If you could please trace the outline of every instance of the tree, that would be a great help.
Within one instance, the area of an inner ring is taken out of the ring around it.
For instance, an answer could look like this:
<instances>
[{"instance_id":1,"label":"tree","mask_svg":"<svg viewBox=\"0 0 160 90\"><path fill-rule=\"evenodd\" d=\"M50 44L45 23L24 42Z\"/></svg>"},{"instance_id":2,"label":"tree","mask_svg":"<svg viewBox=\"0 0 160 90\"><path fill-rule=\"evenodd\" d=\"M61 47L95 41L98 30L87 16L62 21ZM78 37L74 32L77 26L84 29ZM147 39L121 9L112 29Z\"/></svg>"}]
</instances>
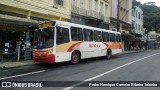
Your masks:
<instances>
[{"instance_id":1,"label":"tree","mask_svg":"<svg viewBox=\"0 0 160 90\"><path fill-rule=\"evenodd\" d=\"M143 5L138 2L135 0L133 0L133 6L137 6L141 7L143 11L144 21L144 28L146 28L150 31L155 31L160 30L160 7L159 7L155 5L157 3L153 2L148 2L144 4Z\"/></svg>"},{"instance_id":2,"label":"tree","mask_svg":"<svg viewBox=\"0 0 160 90\"><path fill-rule=\"evenodd\" d=\"M147 5L156 5L156 3L154 2L148 2L143 4Z\"/></svg>"}]
</instances>

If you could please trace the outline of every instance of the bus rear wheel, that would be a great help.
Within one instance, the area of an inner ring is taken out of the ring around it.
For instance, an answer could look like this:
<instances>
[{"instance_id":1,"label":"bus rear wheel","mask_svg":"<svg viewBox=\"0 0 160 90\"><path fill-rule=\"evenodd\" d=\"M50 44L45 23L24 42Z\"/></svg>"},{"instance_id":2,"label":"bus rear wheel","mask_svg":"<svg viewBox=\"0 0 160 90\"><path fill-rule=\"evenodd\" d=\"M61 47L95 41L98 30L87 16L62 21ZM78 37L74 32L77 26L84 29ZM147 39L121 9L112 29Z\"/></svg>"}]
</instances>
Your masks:
<instances>
[{"instance_id":1,"label":"bus rear wheel","mask_svg":"<svg viewBox=\"0 0 160 90\"><path fill-rule=\"evenodd\" d=\"M106 55L107 59L111 59L112 54L111 50L107 50L107 51Z\"/></svg>"},{"instance_id":2,"label":"bus rear wheel","mask_svg":"<svg viewBox=\"0 0 160 90\"><path fill-rule=\"evenodd\" d=\"M73 64L74 65L79 63L81 58L80 59L80 54L77 52L73 52L71 56L71 64Z\"/></svg>"}]
</instances>

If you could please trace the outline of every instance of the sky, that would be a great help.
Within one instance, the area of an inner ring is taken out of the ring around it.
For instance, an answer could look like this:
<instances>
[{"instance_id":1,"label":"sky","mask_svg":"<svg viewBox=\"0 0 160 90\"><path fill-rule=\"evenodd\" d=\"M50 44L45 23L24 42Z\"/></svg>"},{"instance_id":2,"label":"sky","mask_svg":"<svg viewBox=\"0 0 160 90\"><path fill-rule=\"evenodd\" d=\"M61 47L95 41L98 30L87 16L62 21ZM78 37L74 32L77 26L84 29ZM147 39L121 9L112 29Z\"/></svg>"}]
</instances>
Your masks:
<instances>
[{"instance_id":1,"label":"sky","mask_svg":"<svg viewBox=\"0 0 160 90\"><path fill-rule=\"evenodd\" d=\"M156 5L160 7L160 0L136 0L142 3L143 4L147 2L156 2Z\"/></svg>"}]
</instances>

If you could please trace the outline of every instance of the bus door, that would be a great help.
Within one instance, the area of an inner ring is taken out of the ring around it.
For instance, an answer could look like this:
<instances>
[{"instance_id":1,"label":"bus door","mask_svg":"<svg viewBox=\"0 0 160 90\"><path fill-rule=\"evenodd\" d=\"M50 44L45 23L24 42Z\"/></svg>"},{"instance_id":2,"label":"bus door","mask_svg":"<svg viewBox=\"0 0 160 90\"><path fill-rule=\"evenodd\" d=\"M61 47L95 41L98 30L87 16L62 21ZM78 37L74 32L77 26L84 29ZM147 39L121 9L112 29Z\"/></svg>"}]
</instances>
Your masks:
<instances>
[{"instance_id":1,"label":"bus door","mask_svg":"<svg viewBox=\"0 0 160 90\"><path fill-rule=\"evenodd\" d=\"M69 35L70 30L68 26L57 25L56 28L56 62L60 62L69 61L71 56L71 53L67 52L67 51L69 47L70 42L69 44L70 41L70 33Z\"/></svg>"}]
</instances>

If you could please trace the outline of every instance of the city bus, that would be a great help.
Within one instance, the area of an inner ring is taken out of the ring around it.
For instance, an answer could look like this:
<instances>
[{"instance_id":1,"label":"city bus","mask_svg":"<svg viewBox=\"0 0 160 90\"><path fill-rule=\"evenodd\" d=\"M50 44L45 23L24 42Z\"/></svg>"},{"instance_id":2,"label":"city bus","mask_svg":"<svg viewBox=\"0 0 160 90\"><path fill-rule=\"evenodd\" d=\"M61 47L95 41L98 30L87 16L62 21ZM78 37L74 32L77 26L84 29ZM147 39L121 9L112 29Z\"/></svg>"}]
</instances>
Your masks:
<instances>
[{"instance_id":1,"label":"city bus","mask_svg":"<svg viewBox=\"0 0 160 90\"><path fill-rule=\"evenodd\" d=\"M108 30L98 28L82 25L67 22L59 21L50 21L46 22L39 24L38 29L35 30L34 35L34 48L32 52L33 60L35 62L54 63L64 62L69 61L73 64L77 64L78 63L83 59L98 57L104 56L108 59L110 59L112 55L117 54L122 52L122 46L121 33L119 32Z\"/></svg>"}]
</instances>

